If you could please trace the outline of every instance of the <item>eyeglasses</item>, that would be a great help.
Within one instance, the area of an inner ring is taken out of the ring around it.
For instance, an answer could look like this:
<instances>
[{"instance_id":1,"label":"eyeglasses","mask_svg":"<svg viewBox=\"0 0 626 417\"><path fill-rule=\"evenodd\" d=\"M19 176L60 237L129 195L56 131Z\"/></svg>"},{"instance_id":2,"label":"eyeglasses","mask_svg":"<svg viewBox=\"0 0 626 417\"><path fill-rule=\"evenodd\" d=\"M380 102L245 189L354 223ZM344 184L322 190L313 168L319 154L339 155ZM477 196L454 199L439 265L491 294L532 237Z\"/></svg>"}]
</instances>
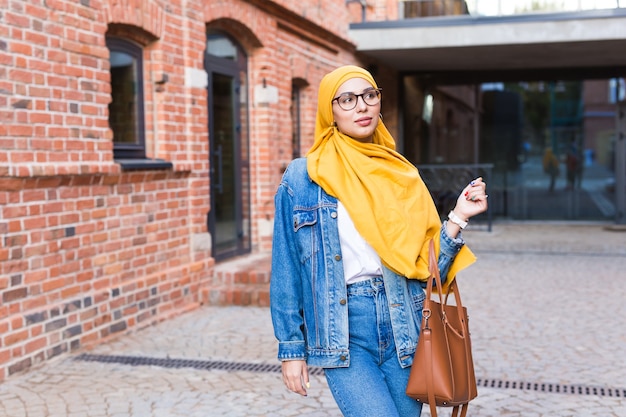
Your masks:
<instances>
[{"instance_id":1,"label":"eyeglasses","mask_svg":"<svg viewBox=\"0 0 626 417\"><path fill-rule=\"evenodd\" d=\"M369 106L373 106L379 103L381 95L382 88L368 90L360 94L355 94L351 92L344 93L335 98L331 100L331 103L336 100L340 108L347 111L354 109L357 105L359 96L360 98L361 96L365 104Z\"/></svg>"}]
</instances>

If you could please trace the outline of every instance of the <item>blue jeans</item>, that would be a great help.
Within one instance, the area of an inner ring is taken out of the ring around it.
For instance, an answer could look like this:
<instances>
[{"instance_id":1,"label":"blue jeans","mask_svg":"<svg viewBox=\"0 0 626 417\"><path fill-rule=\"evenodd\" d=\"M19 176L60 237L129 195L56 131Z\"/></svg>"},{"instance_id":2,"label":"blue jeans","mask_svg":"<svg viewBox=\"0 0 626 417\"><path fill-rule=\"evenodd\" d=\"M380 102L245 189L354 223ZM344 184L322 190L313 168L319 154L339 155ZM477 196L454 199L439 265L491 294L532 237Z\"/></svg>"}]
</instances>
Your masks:
<instances>
[{"instance_id":1,"label":"blue jeans","mask_svg":"<svg viewBox=\"0 0 626 417\"><path fill-rule=\"evenodd\" d=\"M420 417L422 404L406 395L405 390L411 368L401 368L396 352L389 313L389 309L382 278L377 276L371 280L362 281L348 286L348 308L350 363L349 367L325 369L326 379L337 404L345 417Z\"/></svg>"}]
</instances>

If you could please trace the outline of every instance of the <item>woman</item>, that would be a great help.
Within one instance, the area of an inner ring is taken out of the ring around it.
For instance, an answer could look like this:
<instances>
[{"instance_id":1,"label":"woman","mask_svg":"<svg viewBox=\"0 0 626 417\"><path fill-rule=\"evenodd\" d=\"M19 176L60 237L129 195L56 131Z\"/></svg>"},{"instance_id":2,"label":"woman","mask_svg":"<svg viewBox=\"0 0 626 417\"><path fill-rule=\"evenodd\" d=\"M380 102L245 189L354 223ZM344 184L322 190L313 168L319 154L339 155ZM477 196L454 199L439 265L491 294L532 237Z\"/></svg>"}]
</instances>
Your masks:
<instances>
[{"instance_id":1,"label":"woman","mask_svg":"<svg viewBox=\"0 0 626 417\"><path fill-rule=\"evenodd\" d=\"M549 191L551 192L554 191L557 176L559 175L559 162L553 151L551 147L546 147L542 161L543 165L544 172L550 175Z\"/></svg>"},{"instance_id":2,"label":"woman","mask_svg":"<svg viewBox=\"0 0 626 417\"><path fill-rule=\"evenodd\" d=\"M275 334L279 342L278 357L282 362L283 381L288 389L304 396L309 385L307 365L322 367L335 400L345 416L372 417L420 416L421 404L405 395L405 389L418 338L424 297L423 285L428 276L428 241L435 238L441 275L451 280L457 272L474 261L474 256L465 246L459 232L469 218L487 209L485 183L478 177L462 191L448 220L442 225L432 200L415 167L395 151L394 141L380 118L381 92L370 73L356 66L343 66L326 75L319 86L315 141L306 158L295 159L285 172L275 197L276 210L273 239L270 302Z\"/></svg>"}]
</instances>

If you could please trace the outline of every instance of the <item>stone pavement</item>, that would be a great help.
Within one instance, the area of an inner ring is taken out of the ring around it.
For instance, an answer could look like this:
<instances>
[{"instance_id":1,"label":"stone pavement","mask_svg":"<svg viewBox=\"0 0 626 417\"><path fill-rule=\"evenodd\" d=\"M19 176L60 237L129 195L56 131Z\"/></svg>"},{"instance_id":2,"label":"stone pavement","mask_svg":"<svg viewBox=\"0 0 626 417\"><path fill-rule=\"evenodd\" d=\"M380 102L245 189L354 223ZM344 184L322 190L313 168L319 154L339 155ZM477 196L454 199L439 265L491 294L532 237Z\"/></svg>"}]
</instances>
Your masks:
<instances>
[{"instance_id":1,"label":"stone pavement","mask_svg":"<svg viewBox=\"0 0 626 417\"><path fill-rule=\"evenodd\" d=\"M607 231L603 225L577 225L536 223L496 224L491 231L467 230L464 236L480 260L458 277L464 302L469 311L479 395L470 405L469 417L545 416L625 417L626 410L626 231ZM256 307L211 307L205 306L157 325L130 333L92 349L54 359L0 384L0 417L124 417L298 416L321 417L340 415L320 373L313 375L308 397L302 398L283 388L275 357L276 351L268 309ZM429 416L426 406L422 415Z\"/></svg>"}]
</instances>

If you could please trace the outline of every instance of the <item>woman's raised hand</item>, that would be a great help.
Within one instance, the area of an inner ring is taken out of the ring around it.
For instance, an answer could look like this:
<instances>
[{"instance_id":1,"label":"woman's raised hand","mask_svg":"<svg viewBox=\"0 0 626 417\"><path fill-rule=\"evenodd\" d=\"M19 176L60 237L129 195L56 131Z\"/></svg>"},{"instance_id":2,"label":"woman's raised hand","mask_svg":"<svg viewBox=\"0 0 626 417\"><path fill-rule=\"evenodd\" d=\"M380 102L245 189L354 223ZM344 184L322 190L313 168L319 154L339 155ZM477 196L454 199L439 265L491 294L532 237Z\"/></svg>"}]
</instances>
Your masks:
<instances>
[{"instance_id":1,"label":"woman's raised hand","mask_svg":"<svg viewBox=\"0 0 626 417\"><path fill-rule=\"evenodd\" d=\"M470 182L461 192L457 200L456 205L453 211L458 216L464 220L468 220L472 217L486 211L488 207L486 189L486 184L480 176Z\"/></svg>"}]
</instances>

